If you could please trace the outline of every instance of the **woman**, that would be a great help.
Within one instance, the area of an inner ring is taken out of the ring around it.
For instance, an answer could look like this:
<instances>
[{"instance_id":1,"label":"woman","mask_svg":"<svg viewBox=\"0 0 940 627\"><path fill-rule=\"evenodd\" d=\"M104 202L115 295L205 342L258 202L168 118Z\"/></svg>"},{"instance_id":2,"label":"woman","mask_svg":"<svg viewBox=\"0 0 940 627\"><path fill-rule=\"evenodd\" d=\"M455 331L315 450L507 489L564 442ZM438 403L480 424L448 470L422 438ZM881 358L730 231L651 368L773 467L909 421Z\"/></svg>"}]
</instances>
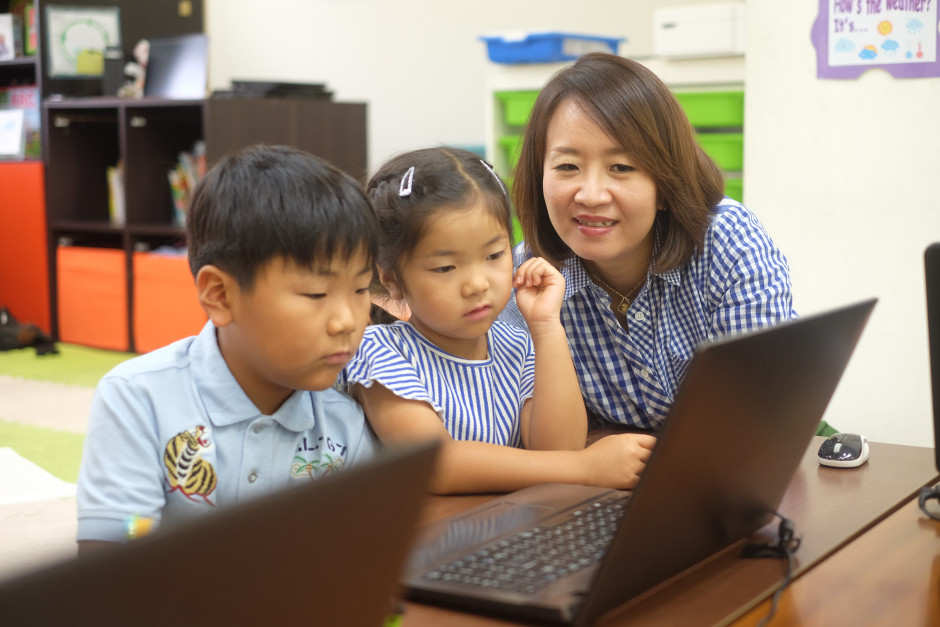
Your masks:
<instances>
[{"instance_id":1,"label":"woman","mask_svg":"<svg viewBox=\"0 0 940 627\"><path fill-rule=\"evenodd\" d=\"M794 317L788 264L752 211L723 194L723 174L699 146L684 112L666 85L644 66L616 55L592 53L555 74L539 94L528 121L514 178L513 197L525 238L515 251L515 265L532 256L542 256L559 267L567 282L562 314L586 406L596 425L615 424L655 431L667 414L698 343L771 325ZM523 325L512 299L502 319Z\"/></svg>"}]
</instances>

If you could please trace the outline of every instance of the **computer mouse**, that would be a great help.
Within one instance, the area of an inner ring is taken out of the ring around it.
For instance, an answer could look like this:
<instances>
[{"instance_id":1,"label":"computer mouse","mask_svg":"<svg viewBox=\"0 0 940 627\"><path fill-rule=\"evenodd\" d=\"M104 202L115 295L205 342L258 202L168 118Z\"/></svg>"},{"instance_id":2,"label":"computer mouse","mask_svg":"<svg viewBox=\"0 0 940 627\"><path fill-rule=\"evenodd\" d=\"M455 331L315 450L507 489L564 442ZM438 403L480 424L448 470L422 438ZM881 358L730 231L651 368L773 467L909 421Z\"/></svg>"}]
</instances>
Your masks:
<instances>
[{"instance_id":1,"label":"computer mouse","mask_svg":"<svg viewBox=\"0 0 940 627\"><path fill-rule=\"evenodd\" d=\"M840 432L828 437L821 445L818 452L818 460L821 465L836 467L848 468L860 466L868 460L870 454L868 441L865 437L857 434Z\"/></svg>"}]
</instances>

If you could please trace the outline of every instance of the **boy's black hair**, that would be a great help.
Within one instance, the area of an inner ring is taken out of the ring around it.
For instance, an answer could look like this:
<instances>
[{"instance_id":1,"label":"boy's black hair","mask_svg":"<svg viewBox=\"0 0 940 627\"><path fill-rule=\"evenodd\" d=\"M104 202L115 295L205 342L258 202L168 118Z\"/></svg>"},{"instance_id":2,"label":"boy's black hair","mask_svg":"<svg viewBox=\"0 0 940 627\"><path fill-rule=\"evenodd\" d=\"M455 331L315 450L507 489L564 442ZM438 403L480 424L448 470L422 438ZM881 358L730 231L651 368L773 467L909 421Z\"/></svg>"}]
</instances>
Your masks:
<instances>
[{"instance_id":1,"label":"boy's black hair","mask_svg":"<svg viewBox=\"0 0 940 627\"><path fill-rule=\"evenodd\" d=\"M187 237L190 268L195 277L201 267L212 264L232 275L243 289L251 290L258 270L271 259L280 256L301 266L313 269L326 266L337 256L345 258L362 251L371 266L376 258L379 229L375 212L361 187L353 178L326 161L305 152L285 146L254 145L226 156L213 166L195 189L187 217Z\"/></svg>"}]
</instances>

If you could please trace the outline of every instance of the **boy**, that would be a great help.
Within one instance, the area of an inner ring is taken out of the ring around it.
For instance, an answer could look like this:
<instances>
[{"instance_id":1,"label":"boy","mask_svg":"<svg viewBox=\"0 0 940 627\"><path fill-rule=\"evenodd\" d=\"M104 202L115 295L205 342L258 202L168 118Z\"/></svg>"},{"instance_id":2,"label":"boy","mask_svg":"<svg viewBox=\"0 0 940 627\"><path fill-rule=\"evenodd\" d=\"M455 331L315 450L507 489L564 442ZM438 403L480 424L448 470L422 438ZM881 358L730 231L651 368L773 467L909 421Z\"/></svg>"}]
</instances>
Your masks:
<instances>
[{"instance_id":1,"label":"boy","mask_svg":"<svg viewBox=\"0 0 940 627\"><path fill-rule=\"evenodd\" d=\"M101 379L93 400L78 484L78 538L80 555L104 542L120 542L146 532L154 524L167 524L304 480L311 480L373 456L376 444L358 405L332 388L341 370L357 349L370 313L370 285L378 235L376 217L363 191L352 178L313 156L285 147L254 146L220 161L195 189L187 222L188 253L200 303L210 319L200 334L122 363Z\"/></svg>"}]
</instances>

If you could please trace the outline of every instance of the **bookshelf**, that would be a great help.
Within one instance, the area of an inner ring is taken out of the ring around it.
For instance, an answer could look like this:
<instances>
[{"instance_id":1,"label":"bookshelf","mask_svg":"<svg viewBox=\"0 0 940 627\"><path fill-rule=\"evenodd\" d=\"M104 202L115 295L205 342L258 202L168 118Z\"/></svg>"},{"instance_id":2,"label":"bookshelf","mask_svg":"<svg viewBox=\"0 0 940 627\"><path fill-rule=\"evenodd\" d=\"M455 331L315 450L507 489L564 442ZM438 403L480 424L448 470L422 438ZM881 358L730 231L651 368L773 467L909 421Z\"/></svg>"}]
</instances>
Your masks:
<instances>
[{"instance_id":1,"label":"bookshelf","mask_svg":"<svg viewBox=\"0 0 940 627\"><path fill-rule=\"evenodd\" d=\"M206 318L195 303L195 289L185 258L160 256L156 249L185 245L184 230L176 223L167 173L177 163L179 151L191 151L198 139L206 142L210 161L252 142L290 144L328 159L359 179L366 173L366 104L337 103L325 98L233 98L182 100L155 99L127 100L102 95L102 76L52 76L46 44L49 39L45 13L50 6L73 9L117 7L120 11L121 48L125 59L131 59L134 45L142 38L168 37L203 32L205 0L34 0L39 27L35 55L0 62L0 88L30 86L35 92L34 111L39 131L35 158L19 162L0 162L0 268L0 306L7 304L19 319L37 324L57 340L111 349L143 352L197 331ZM124 221L111 221L108 169L123 162ZM8 12L17 0L0 0L0 12Z\"/></svg>"},{"instance_id":2,"label":"bookshelf","mask_svg":"<svg viewBox=\"0 0 940 627\"><path fill-rule=\"evenodd\" d=\"M222 156L241 147L260 142L292 145L323 157L359 179L366 171L366 104L342 103L320 98L214 98L195 100L83 98L46 101L43 105L43 124L46 131L45 159L50 182L47 195L53 335L65 341L112 349L142 352L199 331L206 318L194 303L196 290L185 258L160 261L157 248L185 246L185 230L176 224L167 174L183 151L190 151L197 141L205 140L210 165ZM123 162L125 221L116 223L111 219L107 168ZM72 298L76 282L85 282L86 299ZM159 279L169 285L156 286L152 266L160 266ZM162 300L152 295L157 292L174 296Z\"/></svg>"}]
</instances>

